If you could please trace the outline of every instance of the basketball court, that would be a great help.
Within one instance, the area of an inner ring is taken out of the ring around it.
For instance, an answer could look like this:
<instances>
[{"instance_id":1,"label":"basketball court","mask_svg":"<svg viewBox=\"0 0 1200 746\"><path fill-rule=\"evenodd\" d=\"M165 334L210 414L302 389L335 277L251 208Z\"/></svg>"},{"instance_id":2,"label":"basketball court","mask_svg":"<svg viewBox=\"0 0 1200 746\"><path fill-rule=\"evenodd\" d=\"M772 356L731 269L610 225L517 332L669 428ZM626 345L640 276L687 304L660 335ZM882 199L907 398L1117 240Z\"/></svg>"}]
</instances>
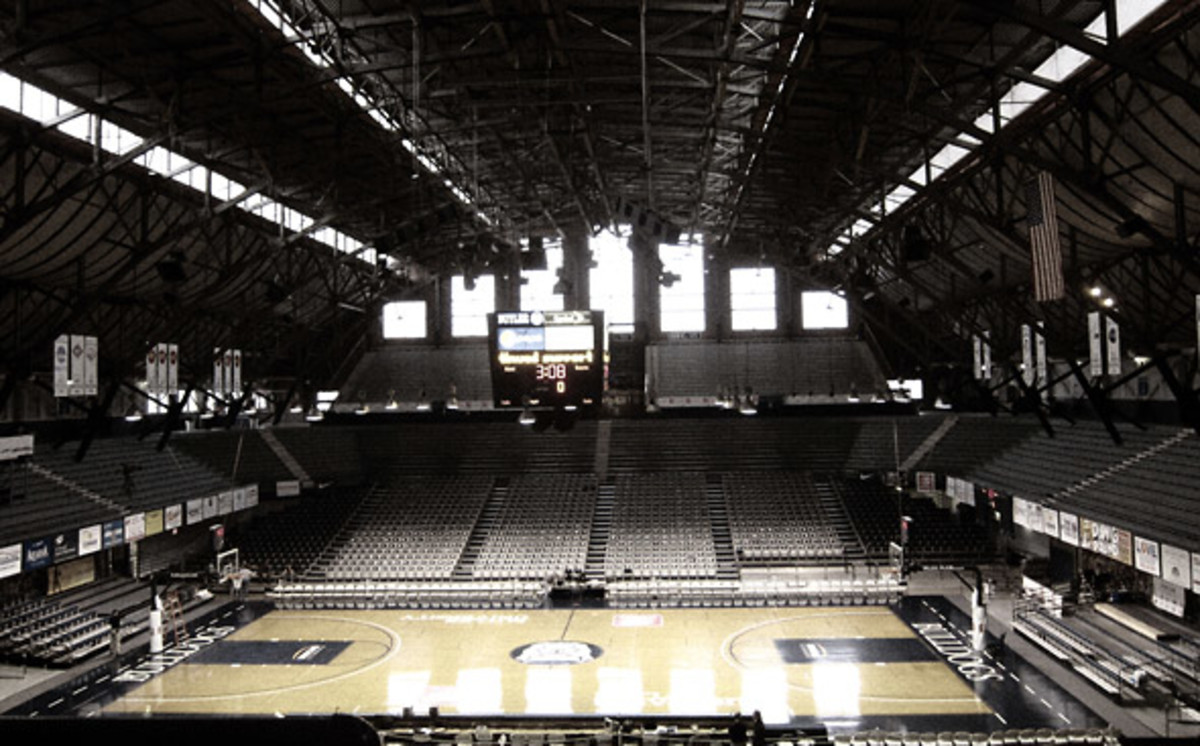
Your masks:
<instances>
[{"instance_id":1,"label":"basketball court","mask_svg":"<svg viewBox=\"0 0 1200 746\"><path fill-rule=\"evenodd\" d=\"M635 610L584 608L524 610L275 610L264 604L233 606L194 629L188 642L138 660L69 694L32 703L38 714L284 715L343 713L379 715L425 714L435 707L440 715L478 718L635 716L668 719L760 712L768 726L823 726L833 730L991 730L1013 727L1103 727L1103 721L1013 654L974 653L968 644L969 619L943 598L907 598L897 606L804 607Z\"/></svg>"}]
</instances>

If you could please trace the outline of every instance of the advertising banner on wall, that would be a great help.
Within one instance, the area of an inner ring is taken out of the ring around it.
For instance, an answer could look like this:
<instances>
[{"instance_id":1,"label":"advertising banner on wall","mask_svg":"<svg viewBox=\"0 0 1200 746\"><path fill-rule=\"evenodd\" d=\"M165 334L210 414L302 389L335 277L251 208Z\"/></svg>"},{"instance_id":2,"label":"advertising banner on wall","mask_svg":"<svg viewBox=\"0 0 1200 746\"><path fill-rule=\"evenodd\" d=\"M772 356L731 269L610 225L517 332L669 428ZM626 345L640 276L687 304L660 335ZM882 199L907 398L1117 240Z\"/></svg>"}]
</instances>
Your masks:
<instances>
[{"instance_id":1,"label":"advertising banner on wall","mask_svg":"<svg viewBox=\"0 0 1200 746\"><path fill-rule=\"evenodd\" d=\"M1060 512L1059 522L1060 524L1060 539L1065 543L1072 546L1079 546L1080 540L1079 518L1075 514L1064 512Z\"/></svg>"},{"instance_id":2,"label":"advertising banner on wall","mask_svg":"<svg viewBox=\"0 0 1200 746\"><path fill-rule=\"evenodd\" d=\"M205 496L201 501L202 505L202 514L204 519L207 520L218 516L218 497L215 495Z\"/></svg>"},{"instance_id":3,"label":"advertising banner on wall","mask_svg":"<svg viewBox=\"0 0 1200 746\"><path fill-rule=\"evenodd\" d=\"M255 507L259 504L259 493L258 484L248 485L245 489L245 506L247 510Z\"/></svg>"},{"instance_id":4,"label":"advertising banner on wall","mask_svg":"<svg viewBox=\"0 0 1200 746\"><path fill-rule=\"evenodd\" d=\"M116 520L105 522L102 526L102 545L105 549L121 545L124 540L124 523L123 519L114 519Z\"/></svg>"},{"instance_id":5,"label":"advertising banner on wall","mask_svg":"<svg viewBox=\"0 0 1200 746\"><path fill-rule=\"evenodd\" d=\"M1134 547L1135 567L1139 570L1156 576L1160 576L1160 564L1158 543L1141 537L1135 537Z\"/></svg>"},{"instance_id":6,"label":"advertising banner on wall","mask_svg":"<svg viewBox=\"0 0 1200 746\"><path fill-rule=\"evenodd\" d=\"M145 528L145 513L137 513L125 517L124 522L124 529L125 541L130 542L137 541L145 537L146 533Z\"/></svg>"},{"instance_id":7,"label":"advertising banner on wall","mask_svg":"<svg viewBox=\"0 0 1200 746\"><path fill-rule=\"evenodd\" d=\"M916 485L918 492L927 494L936 492L936 473L927 471L918 471L916 474Z\"/></svg>"},{"instance_id":8,"label":"advertising banner on wall","mask_svg":"<svg viewBox=\"0 0 1200 746\"><path fill-rule=\"evenodd\" d=\"M41 538L24 542L23 567L25 571L38 569L49 566L53 562L52 543L52 538Z\"/></svg>"},{"instance_id":9,"label":"advertising banner on wall","mask_svg":"<svg viewBox=\"0 0 1200 746\"><path fill-rule=\"evenodd\" d=\"M7 577L21 573L22 550L23 548L20 543L4 546L0 546L0 578Z\"/></svg>"},{"instance_id":10,"label":"advertising banner on wall","mask_svg":"<svg viewBox=\"0 0 1200 746\"><path fill-rule=\"evenodd\" d=\"M1187 589L1191 587L1192 576L1189 552L1180 548L1163 543L1160 548L1161 552L1162 579L1182 588Z\"/></svg>"},{"instance_id":11,"label":"advertising banner on wall","mask_svg":"<svg viewBox=\"0 0 1200 746\"><path fill-rule=\"evenodd\" d=\"M225 491L217 494L217 515L224 515L233 512L234 496L234 491Z\"/></svg>"},{"instance_id":12,"label":"advertising banner on wall","mask_svg":"<svg viewBox=\"0 0 1200 746\"><path fill-rule=\"evenodd\" d=\"M1028 528L1030 521L1029 515L1030 511L1030 503L1022 498L1013 497L1013 521L1015 525Z\"/></svg>"},{"instance_id":13,"label":"advertising banner on wall","mask_svg":"<svg viewBox=\"0 0 1200 746\"><path fill-rule=\"evenodd\" d=\"M103 532L100 524L95 524L79 529L78 534L79 555L85 555L97 552L102 548L102 540Z\"/></svg>"},{"instance_id":14,"label":"advertising banner on wall","mask_svg":"<svg viewBox=\"0 0 1200 746\"><path fill-rule=\"evenodd\" d=\"M78 532L74 531L70 531L57 534L53 538L53 555L55 563L65 562L79 557L79 551Z\"/></svg>"},{"instance_id":15,"label":"advertising banner on wall","mask_svg":"<svg viewBox=\"0 0 1200 746\"><path fill-rule=\"evenodd\" d=\"M1153 581L1152 598L1153 606L1167 613L1180 618L1184 616L1186 597L1186 593L1183 588L1156 577Z\"/></svg>"},{"instance_id":16,"label":"advertising banner on wall","mask_svg":"<svg viewBox=\"0 0 1200 746\"><path fill-rule=\"evenodd\" d=\"M1130 531L1120 529L1112 529L1115 533L1117 540L1117 553L1115 559L1122 562L1127 565L1133 565L1134 561L1133 556L1133 537Z\"/></svg>"},{"instance_id":17,"label":"advertising banner on wall","mask_svg":"<svg viewBox=\"0 0 1200 746\"><path fill-rule=\"evenodd\" d=\"M164 530L169 531L180 528L183 524L183 506L180 504L167 506L164 510Z\"/></svg>"},{"instance_id":18,"label":"advertising banner on wall","mask_svg":"<svg viewBox=\"0 0 1200 746\"><path fill-rule=\"evenodd\" d=\"M162 533L164 529L164 510L159 509L145 512L145 536L148 537Z\"/></svg>"},{"instance_id":19,"label":"advertising banner on wall","mask_svg":"<svg viewBox=\"0 0 1200 746\"><path fill-rule=\"evenodd\" d=\"M1053 538L1059 538L1059 515L1058 511L1050 508L1043 508L1042 512L1043 528L1043 532Z\"/></svg>"},{"instance_id":20,"label":"advertising banner on wall","mask_svg":"<svg viewBox=\"0 0 1200 746\"><path fill-rule=\"evenodd\" d=\"M204 502L202 498L188 500L186 504L186 515L188 525L192 525L202 523L204 519L203 510L204 512Z\"/></svg>"}]
</instances>

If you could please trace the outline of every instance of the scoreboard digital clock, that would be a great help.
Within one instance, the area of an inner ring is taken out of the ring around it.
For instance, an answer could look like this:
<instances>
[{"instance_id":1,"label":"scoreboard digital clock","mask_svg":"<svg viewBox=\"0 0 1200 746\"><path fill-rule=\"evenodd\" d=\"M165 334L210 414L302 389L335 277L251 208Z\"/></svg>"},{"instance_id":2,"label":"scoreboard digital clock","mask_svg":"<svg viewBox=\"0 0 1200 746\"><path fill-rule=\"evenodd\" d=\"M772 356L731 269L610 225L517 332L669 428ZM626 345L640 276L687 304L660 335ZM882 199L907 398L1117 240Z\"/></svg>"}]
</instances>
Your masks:
<instances>
[{"instance_id":1,"label":"scoreboard digital clock","mask_svg":"<svg viewBox=\"0 0 1200 746\"><path fill-rule=\"evenodd\" d=\"M516 311L489 313L489 345L494 403L496 408L545 407L579 407L599 402L602 396L604 376L603 311Z\"/></svg>"}]
</instances>

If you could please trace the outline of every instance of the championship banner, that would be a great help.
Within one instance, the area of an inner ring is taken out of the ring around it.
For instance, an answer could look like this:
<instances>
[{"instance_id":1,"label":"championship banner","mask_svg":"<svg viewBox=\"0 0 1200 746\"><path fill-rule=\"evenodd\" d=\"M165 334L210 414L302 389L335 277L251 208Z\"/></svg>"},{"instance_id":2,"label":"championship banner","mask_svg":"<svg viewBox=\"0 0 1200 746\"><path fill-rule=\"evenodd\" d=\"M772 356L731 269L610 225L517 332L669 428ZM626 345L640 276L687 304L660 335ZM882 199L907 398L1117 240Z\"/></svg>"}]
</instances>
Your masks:
<instances>
[{"instance_id":1,"label":"championship banner","mask_svg":"<svg viewBox=\"0 0 1200 746\"><path fill-rule=\"evenodd\" d=\"M144 538L146 534L145 527L145 515L143 512L124 517L124 536L126 542L133 542Z\"/></svg>"},{"instance_id":2,"label":"championship banner","mask_svg":"<svg viewBox=\"0 0 1200 746\"><path fill-rule=\"evenodd\" d=\"M1104 362L1102 349L1103 341L1101 326L1101 316L1099 312L1093 311L1088 313L1089 347L1089 374L1093 377L1103 376L1104 368Z\"/></svg>"},{"instance_id":3,"label":"championship banner","mask_svg":"<svg viewBox=\"0 0 1200 746\"><path fill-rule=\"evenodd\" d=\"M1042 510L1043 532L1053 538L1058 539L1060 531L1059 524L1060 520L1058 511L1054 509L1044 507Z\"/></svg>"},{"instance_id":4,"label":"championship banner","mask_svg":"<svg viewBox=\"0 0 1200 746\"><path fill-rule=\"evenodd\" d=\"M227 393L224 359L224 352L218 348L214 348L212 389L215 394L222 396Z\"/></svg>"},{"instance_id":5,"label":"championship banner","mask_svg":"<svg viewBox=\"0 0 1200 746\"><path fill-rule=\"evenodd\" d=\"M121 545L124 541L124 523L123 519L114 519L116 520L105 522L102 526L102 547L106 549L112 547Z\"/></svg>"},{"instance_id":6,"label":"championship banner","mask_svg":"<svg viewBox=\"0 0 1200 746\"><path fill-rule=\"evenodd\" d=\"M26 571L38 569L49 566L53 562L52 539L41 538L24 542L23 566Z\"/></svg>"},{"instance_id":7,"label":"championship banner","mask_svg":"<svg viewBox=\"0 0 1200 746\"><path fill-rule=\"evenodd\" d=\"M1156 576L1160 576L1160 567L1159 548L1157 542L1135 536L1134 545L1135 567L1139 570Z\"/></svg>"},{"instance_id":8,"label":"championship banner","mask_svg":"<svg viewBox=\"0 0 1200 746\"><path fill-rule=\"evenodd\" d=\"M1154 577L1152 592L1152 606L1180 618L1184 617L1186 598L1185 589Z\"/></svg>"},{"instance_id":9,"label":"championship banner","mask_svg":"<svg viewBox=\"0 0 1200 746\"><path fill-rule=\"evenodd\" d=\"M84 395L83 375L85 355L85 337L81 335L70 335L70 358L69 395L73 397Z\"/></svg>"},{"instance_id":10,"label":"championship banner","mask_svg":"<svg viewBox=\"0 0 1200 746\"><path fill-rule=\"evenodd\" d=\"M158 345L156 345L147 352L146 361L146 389L149 394L153 395L157 395L159 388Z\"/></svg>"},{"instance_id":11,"label":"championship banner","mask_svg":"<svg viewBox=\"0 0 1200 746\"><path fill-rule=\"evenodd\" d=\"M70 361L70 339L68 335L59 335L54 342L53 361L53 378L54 396L58 398L69 397Z\"/></svg>"},{"instance_id":12,"label":"championship banner","mask_svg":"<svg viewBox=\"0 0 1200 746\"><path fill-rule=\"evenodd\" d=\"M1080 546L1080 532L1079 519L1077 515L1065 512L1060 512L1059 516L1060 534L1060 539L1065 543L1072 546Z\"/></svg>"},{"instance_id":13,"label":"championship banner","mask_svg":"<svg viewBox=\"0 0 1200 746\"><path fill-rule=\"evenodd\" d=\"M102 528L100 524L82 527L78 532L78 552L79 556L83 556L97 552L102 548Z\"/></svg>"},{"instance_id":14,"label":"championship banner","mask_svg":"<svg viewBox=\"0 0 1200 746\"><path fill-rule=\"evenodd\" d=\"M9 577L21 573L22 545L18 543L6 546L0 546L0 578Z\"/></svg>"},{"instance_id":15,"label":"championship banner","mask_svg":"<svg viewBox=\"0 0 1200 746\"><path fill-rule=\"evenodd\" d=\"M180 528L183 524L183 506L179 504L167 506L164 510L163 527L168 531Z\"/></svg>"},{"instance_id":16,"label":"championship banner","mask_svg":"<svg viewBox=\"0 0 1200 746\"><path fill-rule=\"evenodd\" d=\"M167 371L166 386L168 395L175 395L179 389L178 379L179 357L178 344L167 344Z\"/></svg>"},{"instance_id":17,"label":"championship banner","mask_svg":"<svg viewBox=\"0 0 1200 746\"><path fill-rule=\"evenodd\" d=\"M186 510L187 524L192 525L201 523L204 519L203 512L203 499L193 499L186 502Z\"/></svg>"},{"instance_id":18,"label":"championship banner","mask_svg":"<svg viewBox=\"0 0 1200 746\"><path fill-rule=\"evenodd\" d=\"M164 528L164 510L160 509L145 512L145 536L148 537L163 533Z\"/></svg>"},{"instance_id":19,"label":"championship banner","mask_svg":"<svg viewBox=\"0 0 1200 746\"><path fill-rule=\"evenodd\" d=\"M65 532L56 535L53 539L53 559L55 563L59 563L74 559L79 556L78 532Z\"/></svg>"},{"instance_id":20,"label":"championship banner","mask_svg":"<svg viewBox=\"0 0 1200 746\"><path fill-rule=\"evenodd\" d=\"M1106 341L1107 373L1110 375L1121 375L1121 355L1119 326L1114 319L1106 317Z\"/></svg>"},{"instance_id":21,"label":"championship banner","mask_svg":"<svg viewBox=\"0 0 1200 746\"><path fill-rule=\"evenodd\" d=\"M236 349L232 351L232 367L230 375L230 390L233 395L238 395L242 389L242 355L241 351Z\"/></svg>"},{"instance_id":22,"label":"championship banner","mask_svg":"<svg viewBox=\"0 0 1200 746\"><path fill-rule=\"evenodd\" d=\"M1024 383L1029 386L1034 383L1035 374L1033 354L1033 337L1031 327L1027 324L1021 324L1021 349L1022 367L1021 376Z\"/></svg>"},{"instance_id":23,"label":"championship banner","mask_svg":"<svg viewBox=\"0 0 1200 746\"><path fill-rule=\"evenodd\" d=\"M98 392L98 339L93 336L84 336L84 346L83 391L84 396L96 396Z\"/></svg>"},{"instance_id":24,"label":"championship banner","mask_svg":"<svg viewBox=\"0 0 1200 746\"><path fill-rule=\"evenodd\" d=\"M1189 552L1180 548L1163 543L1160 548L1161 552L1162 574L1163 580L1182 588L1187 589L1191 587L1192 580L1191 567Z\"/></svg>"},{"instance_id":25,"label":"championship banner","mask_svg":"<svg viewBox=\"0 0 1200 746\"><path fill-rule=\"evenodd\" d=\"M1034 336L1036 381L1039 387L1047 385L1049 381L1047 358L1046 341L1044 333L1044 322L1038 321Z\"/></svg>"}]
</instances>

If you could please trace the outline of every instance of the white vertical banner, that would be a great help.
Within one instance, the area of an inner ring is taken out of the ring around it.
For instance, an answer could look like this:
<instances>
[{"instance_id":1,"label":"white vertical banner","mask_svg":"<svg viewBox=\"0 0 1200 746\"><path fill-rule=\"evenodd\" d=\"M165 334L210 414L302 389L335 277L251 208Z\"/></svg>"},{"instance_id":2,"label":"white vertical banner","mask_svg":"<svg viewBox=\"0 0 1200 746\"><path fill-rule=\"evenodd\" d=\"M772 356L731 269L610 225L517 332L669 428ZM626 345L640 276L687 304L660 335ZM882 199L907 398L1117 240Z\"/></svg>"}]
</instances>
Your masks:
<instances>
[{"instance_id":1,"label":"white vertical banner","mask_svg":"<svg viewBox=\"0 0 1200 746\"><path fill-rule=\"evenodd\" d=\"M70 357L69 390L70 396L84 396L83 376L85 347L85 339L83 335L70 335Z\"/></svg>"},{"instance_id":2,"label":"white vertical banner","mask_svg":"<svg viewBox=\"0 0 1200 746\"><path fill-rule=\"evenodd\" d=\"M240 350L236 349L232 351L232 365L230 385L232 395L236 397L240 394L242 387L242 355Z\"/></svg>"},{"instance_id":3,"label":"white vertical banner","mask_svg":"<svg viewBox=\"0 0 1200 746\"><path fill-rule=\"evenodd\" d=\"M1033 351L1032 328L1027 324L1021 324L1021 347L1022 369L1021 376L1026 386L1033 385L1035 378L1035 373L1033 355Z\"/></svg>"},{"instance_id":4,"label":"white vertical banner","mask_svg":"<svg viewBox=\"0 0 1200 746\"><path fill-rule=\"evenodd\" d=\"M176 395L179 389L178 380L179 354L178 345L172 343L167 345L167 372L166 387L168 395Z\"/></svg>"},{"instance_id":5,"label":"white vertical banner","mask_svg":"<svg viewBox=\"0 0 1200 746\"><path fill-rule=\"evenodd\" d=\"M96 396L98 392L98 338L91 336L84 336L84 357L83 384L85 396Z\"/></svg>"},{"instance_id":6,"label":"white vertical banner","mask_svg":"<svg viewBox=\"0 0 1200 746\"><path fill-rule=\"evenodd\" d=\"M168 388L167 384L168 378L168 345L165 343L159 343L156 347L156 351L158 358L158 393L165 396L168 392Z\"/></svg>"},{"instance_id":7,"label":"white vertical banner","mask_svg":"<svg viewBox=\"0 0 1200 746\"><path fill-rule=\"evenodd\" d=\"M983 380L990 380L992 376L992 359L991 355L992 351L990 345L990 331L983 331L982 365L981 376Z\"/></svg>"},{"instance_id":8,"label":"white vertical banner","mask_svg":"<svg viewBox=\"0 0 1200 746\"><path fill-rule=\"evenodd\" d=\"M53 352L54 360L54 397L69 397L70 363L70 335L60 335L55 339Z\"/></svg>"},{"instance_id":9,"label":"white vertical banner","mask_svg":"<svg viewBox=\"0 0 1200 746\"><path fill-rule=\"evenodd\" d=\"M226 394L225 381L224 358L223 351L218 348L214 348L213 357L213 372L212 389L213 393L220 396Z\"/></svg>"},{"instance_id":10,"label":"white vertical banner","mask_svg":"<svg viewBox=\"0 0 1200 746\"><path fill-rule=\"evenodd\" d=\"M1107 373L1110 375L1121 375L1121 358L1120 335L1119 327L1117 323L1114 319L1106 317L1106 341L1107 349L1106 353L1107 365Z\"/></svg>"},{"instance_id":11,"label":"white vertical banner","mask_svg":"<svg viewBox=\"0 0 1200 746\"><path fill-rule=\"evenodd\" d=\"M1197 337L1197 349L1200 350L1200 294L1197 294L1195 298L1196 327Z\"/></svg>"},{"instance_id":12,"label":"white vertical banner","mask_svg":"<svg viewBox=\"0 0 1200 746\"><path fill-rule=\"evenodd\" d=\"M1104 368L1102 350L1103 337L1101 327L1101 316L1099 312L1093 311L1088 313L1089 349L1089 374L1093 377L1103 376Z\"/></svg>"},{"instance_id":13,"label":"white vertical banner","mask_svg":"<svg viewBox=\"0 0 1200 746\"><path fill-rule=\"evenodd\" d=\"M158 388L158 365L157 344L148 351L146 359L146 372L145 370L147 392L152 395L156 395Z\"/></svg>"},{"instance_id":14,"label":"white vertical banner","mask_svg":"<svg viewBox=\"0 0 1200 746\"><path fill-rule=\"evenodd\" d=\"M1034 336L1036 381L1039 387L1044 389L1049 384L1046 343L1044 332L1044 322L1038 321L1034 332Z\"/></svg>"},{"instance_id":15,"label":"white vertical banner","mask_svg":"<svg viewBox=\"0 0 1200 746\"><path fill-rule=\"evenodd\" d=\"M978 335L972 335L973 355L973 375L974 379L979 380L981 376L980 373L983 367L982 363L983 359L982 354L982 341Z\"/></svg>"}]
</instances>

